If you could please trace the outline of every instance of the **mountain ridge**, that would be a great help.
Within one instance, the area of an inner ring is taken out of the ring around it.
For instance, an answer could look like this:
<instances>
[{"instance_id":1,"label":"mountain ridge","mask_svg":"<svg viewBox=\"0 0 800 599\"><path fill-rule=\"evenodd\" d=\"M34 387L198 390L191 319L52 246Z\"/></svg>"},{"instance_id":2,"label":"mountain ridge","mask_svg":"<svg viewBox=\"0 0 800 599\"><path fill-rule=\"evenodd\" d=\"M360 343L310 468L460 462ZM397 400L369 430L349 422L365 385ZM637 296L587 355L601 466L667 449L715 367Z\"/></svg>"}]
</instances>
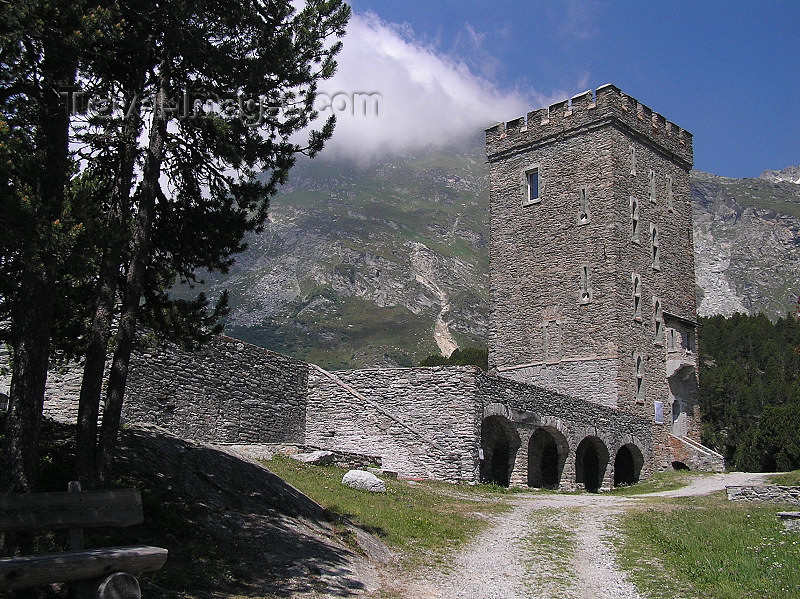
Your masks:
<instances>
[{"instance_id":1,"label":"mountain ridge","mask_svg":"<svg viewBox=\"0 0 800 599\"><path fill-rule=\"evenodd\" d=\"M414 365L428 355L471 345L484 346L488 316L488 173L482 145L431 151L378 161L368 167L309 160L294 167L287 185L272 202L270 221L262 234L249 238L249 246L225 276L208 276L207 292L214 293L230 288L232 311L226 323L226 334L330 368ZM691 173L699 315L766 312L772 319L792 311L800 285L800 185L791 181L800 167L790 167L751 179L728 178L697 171Z\"/></svg>"}]
</instances>

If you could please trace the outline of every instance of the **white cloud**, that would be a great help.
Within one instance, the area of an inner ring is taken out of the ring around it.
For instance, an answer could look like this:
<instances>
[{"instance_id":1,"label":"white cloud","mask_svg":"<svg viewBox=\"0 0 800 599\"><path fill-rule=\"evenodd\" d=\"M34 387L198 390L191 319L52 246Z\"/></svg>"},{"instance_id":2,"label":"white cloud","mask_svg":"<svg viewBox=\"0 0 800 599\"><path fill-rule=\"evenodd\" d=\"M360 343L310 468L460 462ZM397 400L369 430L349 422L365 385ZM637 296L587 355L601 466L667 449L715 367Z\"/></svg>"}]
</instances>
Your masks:
<instances>
[{"instance_id":1,"label":"white cloud","mask_svg":"<svg viewBox=\"0 0 800 599\"><path fill-rule=\"evenodd\" d=\"M408 28L387 23L372 14L354 14L349 23L343 49L338 58L339 66L336 76L320 85L323 105L332 100L341 108L347 106L349 111L336 110L337 124L333 139L329 141L321 156L336 159L345 158L363 163L379 157L431 147L442 147L464 138L480 135L483 129L499 121L513 119L536 107L546 104L547 100L532 90L507 92L499 90L493 83L473 73L465 64L415 40ZM358 93L380 95L380 115L352 115L353 97ZM479 33L472 31L473 36L479 43Z\"/></svg>"}]
</instances>

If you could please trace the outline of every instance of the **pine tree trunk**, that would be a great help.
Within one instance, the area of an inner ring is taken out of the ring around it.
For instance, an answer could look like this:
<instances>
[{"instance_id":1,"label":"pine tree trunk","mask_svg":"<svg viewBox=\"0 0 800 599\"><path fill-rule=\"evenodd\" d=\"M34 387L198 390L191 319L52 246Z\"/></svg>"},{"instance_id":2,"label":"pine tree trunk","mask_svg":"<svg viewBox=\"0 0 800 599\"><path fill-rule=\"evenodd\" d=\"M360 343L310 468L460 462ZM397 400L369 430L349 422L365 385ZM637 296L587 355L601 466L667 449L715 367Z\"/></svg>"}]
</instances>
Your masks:
<instances>
[{"instance_id":1,"label":"pine tree trunk","mask_svg":"<svg viewBox=\"0 0 800 599\"><path fill-rule=\"evenodd\" d=\"M21 248L22 265L20 295L15 299L11 317L11 334L14 360L6 423L2 488L6 492L30 492L35 490L39 429L42 416L49 358L55 299L53 289L56 276L55 261L48 231L51 224L61 217L70 162L68 148L70 114L56 90L71 86L75 81L77 66L74 54L65 53L56 39L55 46L46 45L38 93L36 142L43 158L34 200L35 211L26 238L25 247Z\"/></svg>"},{"instance_id":2,"label":"pine tree trunk","mask_svg":"<svg viewBox=\"0 0 800 599\"><path fill-rule=\"evenodd\" d=\"M86 491L95 487L95 459L100 398L114 308L119 266L119 255L109 247L103 258L98 287L97 303L87 346L80 392L76 439L76 465L77 477Z\"/></svg>"},{"instance_id":3,"label":"pine tree trunk","mask_svg":"<svg viewBox=\"0 0 800 599\"><path fill-rule=\"evenodd\" d=\"M3 492L32 492L35 488L39 430L42 415L48 365L53 312L52 278L41 265L31 264L22 274L21 294L30 301L22 301L14 316L13 365L4 443Z\"/></svg>"},{"instance_id":4,"label":"pine tree trunk","mask_svg":"<svg viewBox=\"0 0 800 599\"><path fill-rule=\"evenodd\" d=\"M118 334L109 379L98 446L97 467L97 482L101 489L107 484L114 455L118 433L130 359L135 338L138 311L150 250L150 235L154 218L156 196L159 188L159 181L166 140L166 119L163 108L163 102L166 95L165 84L165 64L161 63L161 70L159 97L155 105L139 198L137 224L134 232L130 262L123 292L123 301Z\"/></svg>"},{"instance_id":5,"label":"pine tree trunk","mask_svg":"<svg viewBox=\"0 0 800 599\"><path fill-rule=\"evenodd\" d=\"M94 488L97 479L96 464L98 417L103 378L113 317L119 270L124 250L124 239L117 239L124 229L130 198L138 137L141 130L140 103L136 101L137 95L132 94L133 109L126 117L123 128L119 167L112 192L112 208L108 218L111 237L104 253L99 276L96 306L87 346L80 392L76 440L76 467L78 479L86 490ZM137 92L141 93L140 86L136 86Z\"/></svg>"}]
</instances>

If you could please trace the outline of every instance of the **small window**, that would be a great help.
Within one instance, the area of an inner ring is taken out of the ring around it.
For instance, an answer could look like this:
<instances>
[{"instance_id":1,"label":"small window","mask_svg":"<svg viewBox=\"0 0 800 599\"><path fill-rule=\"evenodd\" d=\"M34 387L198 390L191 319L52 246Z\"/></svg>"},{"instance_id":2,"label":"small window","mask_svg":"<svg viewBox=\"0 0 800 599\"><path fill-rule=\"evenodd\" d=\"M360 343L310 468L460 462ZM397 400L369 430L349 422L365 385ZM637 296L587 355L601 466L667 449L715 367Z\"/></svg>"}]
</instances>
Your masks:
<instances>
[{"instance_id":1,"label":"small window","mask_svg":"<svg viewBox=\"0 0 800 599\"><path fill-rule=\"evenodd\" d=\"M674 212L673 184L673 179L671 175L666 175L666 188L667 208L669 212Z\"/></svg>"},{"instance_id":2,"label":"small window","mask_svg":"<svg viewBox=\"0 0 800 599\"><path fill-rule=\"evenodd\" d=\"M695 331L694 327L689 326L682 331L682 342L684 350L688 353L692 354L695 350Z\"/></svg>"},{"instance_id":3,"label":"small window","mask_svg":"<svg viewBox=\"0 0 800 599\"><path fill-rule=\"evenodd\" d=\"M659 298L654 296L653 298L654 318L654 326L655 330L654 341L654 345L664 345L664 320L662 304Z\"/></svg>"},{"instance_id":4,"label":"small window","mask_svg":"<svg viewBox=\"0 0 800 599\"><path fill-rule=\"evenodd\" d=\"M524 185L524 198L523 205L527 206L539 203L541 202L541 175L539 165L535 165L525 170Z\"/></svg>"},{"instance_id":5,"label":"small window","mask_svg":"<svg viewBox=\"0 0 800 599\"><path fill-rule=\"evenodd\" d=\"M667 351L672 352L678 351L678 347L677 340L678 335L677 331L673 328L666 328L666 345Z\"/></svg>"},{"instance_id":6,"label":"small window","mask_svg":"<svg viewBox=\"0 0 800 599\"><path fill-rule=\"evenodd\" d=\"M590 282L590 274L588 265L583 265L581 269L581 279L579 301L580 304L589 304L592 300L592 292Z\"/></svg>"},{"instance_id":7,"label":"small window","mask_svg":"<svg viewBox=\"0 0 800 599\"><path fill-rule=\"evenodd\" d=\"M636 395L636 401L639 403L644 403L645 399L645 394L644 377L645 373L644 364L644 360L642 356L639 352L634 352L634 364L636 379L636 387L635 391Z\"/></svg>"},{"instance_id":8,"label":"small window","mask_svg":"<svg viewBox=\"0 0 800 599\"><path fill-rule=\"evenodd\" d=\"M589 204L587 192L587 188L584 186L579 189L579 224L587 224L590 219L589 208Z\"/></svg>"},{"instance_id":9,"label":"small window","mask_svg":"<svg viewBox=\"0 0 800 599\"><path fill-rule=\"evenodd\" d=\"M632 195L630 198L631 226L631 240L636 243L639 243L639 208L638 201Z\"/></svg>"},{"instance_id":10,"label":"small window","mask_svg":"<svg viewBox=\"0 0 800 599\"><path fill-rule=\"evenodd\" d=\"M639 275L634 273L632 277L633 312L633 319L639 322L643 321L642 320L641 293L641 279Z\"/></svg>"},{"instance_id":11,"label":"small window","mask_svg":"<svg viewBox=\"0 0 800 599\"><path fill-rule=\"evenodd\" d=\"M656 203L657 200L656 195L656 175L654 170L649 170L649 195L651 203Z\"/></svg>"},{"instance_id":12,"label":"small window","mask_svg":"<svg viewBox=\"0 0 800 599\"><path fill-rule=\"evenodd\" d=\"M635 147L631 146L629 148L630 170L630 175L635 176L636 174L636 151Z\"/></svg>"},{"instance_id":13,"label":"small window","mask_svg":"<svg viewBox=\"0 0 800 599\"><path fill-rule=\"evenodd\" d=\"M655 270L660 270L660 249L659 232L657 227L654 223L650 225L651 249L652 268Z\"/></svg>"}]
</instances>

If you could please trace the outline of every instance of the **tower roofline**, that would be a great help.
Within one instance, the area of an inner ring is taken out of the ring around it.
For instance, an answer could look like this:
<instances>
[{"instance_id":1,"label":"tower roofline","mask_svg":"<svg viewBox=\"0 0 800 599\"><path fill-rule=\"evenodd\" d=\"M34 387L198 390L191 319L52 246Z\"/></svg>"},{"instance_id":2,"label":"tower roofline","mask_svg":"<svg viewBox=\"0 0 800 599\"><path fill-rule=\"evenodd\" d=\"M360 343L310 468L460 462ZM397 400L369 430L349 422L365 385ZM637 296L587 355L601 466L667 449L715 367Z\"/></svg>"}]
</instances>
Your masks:
<instances>
[{"instance_id":1,"label":"tower roofline","mask_svg":"<svg viewBox=\"0 0 800 599\"><path fill-rule=\"evenodd\" d=\"M596 125L615 124L636 137L641 137L656 145L690 169L693 162L692 134L668 120L634 98L624 93L613 84L604 84L594 91L588 90L570 98L530 112L526 115L510 121L499 123L486 129L487 154L490 161L494 155L569 134Z\"/></svg>"}]
</instances>

